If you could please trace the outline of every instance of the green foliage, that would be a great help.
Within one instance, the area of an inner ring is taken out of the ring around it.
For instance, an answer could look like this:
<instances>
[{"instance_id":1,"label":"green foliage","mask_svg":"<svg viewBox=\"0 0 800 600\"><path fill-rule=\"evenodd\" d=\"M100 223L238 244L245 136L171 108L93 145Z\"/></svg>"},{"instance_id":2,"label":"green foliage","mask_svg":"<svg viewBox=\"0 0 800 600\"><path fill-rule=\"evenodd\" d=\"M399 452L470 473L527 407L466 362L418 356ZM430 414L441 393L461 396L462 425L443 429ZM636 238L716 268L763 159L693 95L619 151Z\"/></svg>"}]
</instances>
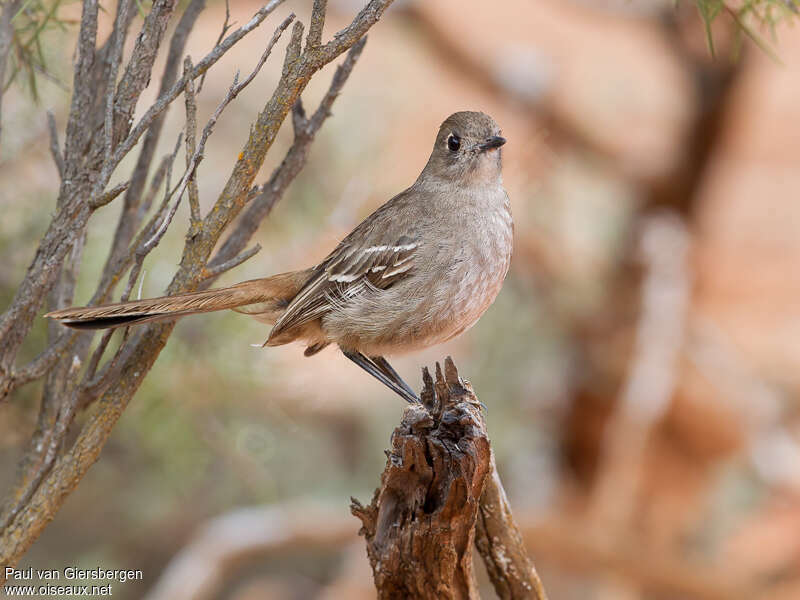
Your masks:
<instances>
[{"instance_id":1,"label":"green foliage","mask_svg":"<svg viewBox=\"0 0 800 600\"><path fill-rule=\"evenodd\" d=\"M712 56L716 54L712 32L712 22L722 14L727 14L735 23L737 32L741 38L748 37L765 52L775 60L779 60L773 50L761 37L756 31L765 29L769 31L773 40L776 39L776 24L797 18L800 13L800 3L796 0L743 0L736 9L724 0L694 0L705 27L708 46Z\"/></svg>"},{"instance_id":2,"label":"green foliage","mask_svg":"<svg viewBox=\"0 0 800 600\"><path fill-rule=\"evenodd\" d=\"M37 75L56 80L47 69L43 38L46 32L53 29L64 30L69 22L58 17L58 10L65 0L26 0L12 19L13 36L11 49L9 54L10 74L5 82L1 82L5 91L13 82L21 80L29 89L34 99L38 101Z\"/></svg>"}]
</instances>

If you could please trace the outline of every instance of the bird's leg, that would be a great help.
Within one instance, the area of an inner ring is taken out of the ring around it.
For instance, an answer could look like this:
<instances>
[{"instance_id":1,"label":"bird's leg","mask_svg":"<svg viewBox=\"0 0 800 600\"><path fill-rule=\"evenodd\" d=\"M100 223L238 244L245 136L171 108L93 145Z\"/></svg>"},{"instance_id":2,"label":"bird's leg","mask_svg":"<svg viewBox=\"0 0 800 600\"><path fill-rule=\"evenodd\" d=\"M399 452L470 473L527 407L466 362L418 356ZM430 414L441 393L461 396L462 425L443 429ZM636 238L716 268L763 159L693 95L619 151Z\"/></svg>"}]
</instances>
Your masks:
<instances>
[{"instance_id":1,"label":"bird's leg","mask_svg":"<svg viewBox=\"0 0 800 600\"><path fill-rule=\"evenodd\" d=\"M370 356L370 360L375 364L393 381L404 389L407 393L416 398L416 402L421 402L414 391L401 377L393 368L383 356Z\"/></svg>"},{"instance_id":2,"label":"bird's leg","mask_svg":"<svg viewBox=\"0 0 800 600\"><path fill-rule=\"evenodd\" d=\"M343 354L352 361L392 390L409 403L419 403L420 400L390 367L392 373L394 373L394 377L390 375L385 371L372 359L359 352L355 352L342 350ZM385 359L378 357L385 363ZM395 381L395 377L399 382Z\"/></svg>"}]
</instances>

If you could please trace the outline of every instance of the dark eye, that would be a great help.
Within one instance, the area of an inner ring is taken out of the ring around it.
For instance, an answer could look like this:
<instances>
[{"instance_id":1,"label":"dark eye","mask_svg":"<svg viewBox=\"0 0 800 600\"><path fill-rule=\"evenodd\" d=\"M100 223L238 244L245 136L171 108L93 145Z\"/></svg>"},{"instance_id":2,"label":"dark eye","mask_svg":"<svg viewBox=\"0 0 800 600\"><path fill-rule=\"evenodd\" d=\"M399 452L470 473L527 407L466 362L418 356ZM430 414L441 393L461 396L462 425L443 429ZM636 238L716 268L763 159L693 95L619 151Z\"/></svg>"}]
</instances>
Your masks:
<instances>
[{"instance_id":1,"label":"dark eye","mask_svg":"<svg viewBox=\"0 0 800 600\"><path fill-rule=\"evenodd\" d=\"M447 140L447 144L450 151L455 152L459 150L461 143L461 139L457 136L455 134L451 134Z\"/></svg>"}]
</instances>

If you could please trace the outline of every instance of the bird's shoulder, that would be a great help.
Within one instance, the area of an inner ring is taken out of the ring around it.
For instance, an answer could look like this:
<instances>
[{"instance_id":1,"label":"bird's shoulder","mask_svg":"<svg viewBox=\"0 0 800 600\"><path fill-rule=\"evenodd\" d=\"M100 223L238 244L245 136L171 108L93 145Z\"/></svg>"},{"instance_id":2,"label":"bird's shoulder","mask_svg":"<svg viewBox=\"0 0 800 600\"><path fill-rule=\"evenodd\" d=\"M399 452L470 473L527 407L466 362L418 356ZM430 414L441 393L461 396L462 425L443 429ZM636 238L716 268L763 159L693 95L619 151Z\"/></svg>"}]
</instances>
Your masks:
<instances>
[{"instance_id":1,"label":"bird's shoulder","mask_svg":"<svg viewBox=\"0 0 800 600\"><path fill-rule=\"evenodd\" d=\"M365 219L320 263L313 268L307 281L287 307L284 313L274 326L271 336L323 315L341 302L366 292L386 289L413 270L414 258L422 243L418 220L414 218L414 208L420 199L410 188L391 199Z\"/></svg>"},{"instance_id":2,"label":"bird's shoulder","mask_svg":"<svg viewBox=\"0 0 800 600\"><path fill-rule=\"evenodd\" d=\"M390 199L367 217L347 235L327 257L316 267L315 271L326 273L332 281L347 282L367 273L383 271L388 280L391 266L403 266L420 246L423 240L422 230L426 221L425 193L411 187Z\"/></svg>"}]
</instances>

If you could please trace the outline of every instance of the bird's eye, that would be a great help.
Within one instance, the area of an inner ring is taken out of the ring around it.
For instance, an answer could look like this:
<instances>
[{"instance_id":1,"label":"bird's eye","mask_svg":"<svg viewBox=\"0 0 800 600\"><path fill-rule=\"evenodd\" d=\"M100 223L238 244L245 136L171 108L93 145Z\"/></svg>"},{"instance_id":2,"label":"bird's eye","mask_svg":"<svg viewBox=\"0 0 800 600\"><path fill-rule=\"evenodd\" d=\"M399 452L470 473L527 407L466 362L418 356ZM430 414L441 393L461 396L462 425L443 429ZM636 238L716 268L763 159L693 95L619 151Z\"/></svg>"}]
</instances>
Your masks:
<instances>
[{"instance_id":1,"label":"bird's eye","mask_svg":"<svg viewBox=\"0 0 800 600\"><path fill-rule=\"evenodd\" d=\"M447 144L450 151L454 152L458 151L461 145L461 139L457 136L455 134L451 134L447 140Z\"/></svg>"}]
</instances>

